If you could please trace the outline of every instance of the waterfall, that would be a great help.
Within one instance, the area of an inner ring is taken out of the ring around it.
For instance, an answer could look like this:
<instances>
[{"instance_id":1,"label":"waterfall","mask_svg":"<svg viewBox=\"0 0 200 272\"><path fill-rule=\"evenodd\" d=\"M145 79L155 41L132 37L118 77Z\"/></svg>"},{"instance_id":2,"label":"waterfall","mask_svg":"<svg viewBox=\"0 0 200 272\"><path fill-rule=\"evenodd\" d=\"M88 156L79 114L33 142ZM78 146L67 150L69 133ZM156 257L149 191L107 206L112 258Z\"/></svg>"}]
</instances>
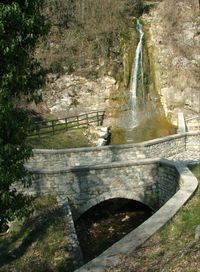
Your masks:
<instances>
[{"instance_id":1,"label":"waterfall","mask_svg":"<svg viewBox=\"0 0 200 272\"><path fill-rule=\"evenodd\" d=\"M143 63L143 56L142 49L141 47L140 60L140 67L141 79L142 91L143 103L144 101L145 96L144 89L144 78ZM143 34L144 36L144 33Z\"/></svg>"},{"instance_id":2,"label":"waterfall","mask_svg":"<svg viewBox=\"0 0 200 272\"><path fill-rule=\"evenodd\" d=\"M132 121L132 125L135 126L137 125L137 95L138 77L140 71L141 76L142 94L144 98L144 84L143 73L142 54L142 44L144 33L142 27L138 19L137 22L136 28L140 35L140 38L136 49L134 61L134 66L132 79L131 86L131 103Z\"/></svg>"}]
</instances>

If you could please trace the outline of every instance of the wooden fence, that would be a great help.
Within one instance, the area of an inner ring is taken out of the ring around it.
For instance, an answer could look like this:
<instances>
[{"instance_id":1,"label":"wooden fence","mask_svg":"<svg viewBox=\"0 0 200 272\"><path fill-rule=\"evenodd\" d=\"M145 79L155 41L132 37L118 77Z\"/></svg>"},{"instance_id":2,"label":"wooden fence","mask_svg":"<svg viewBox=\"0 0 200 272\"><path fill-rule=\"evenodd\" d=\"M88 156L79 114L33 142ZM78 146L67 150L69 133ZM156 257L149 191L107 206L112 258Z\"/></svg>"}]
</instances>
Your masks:
<instances>
[{"instance_id":1,"label":"wooden fence","mask_svg":"<svg viewBox=\"0 0 200 272\"><path fill-rule=\"evenodd\" d=\"M95 122L97 126L101 126L103 122L105 111L99 111L97 112L93 112L82 114L75 116L59 119L52 120L48 120L40 121L35 123L35 129L31 134L30 136L38 136L40 137L41 135L46 134L52 133L53 135L58 132L61 131L65 130L66 131L73 128L87 127L91 124L95 124Z\"/></svg>"},{"instance_id":2,"label":"wooden fence","mask_svg":"<svg viewBox=\"0 0 200 272\"><path fill-rule=\"evenodd\" d=\"M187 131L193 131L200 130L200 114L197 114L185 119L185 120Z\"/></svg>"}]
</instances>

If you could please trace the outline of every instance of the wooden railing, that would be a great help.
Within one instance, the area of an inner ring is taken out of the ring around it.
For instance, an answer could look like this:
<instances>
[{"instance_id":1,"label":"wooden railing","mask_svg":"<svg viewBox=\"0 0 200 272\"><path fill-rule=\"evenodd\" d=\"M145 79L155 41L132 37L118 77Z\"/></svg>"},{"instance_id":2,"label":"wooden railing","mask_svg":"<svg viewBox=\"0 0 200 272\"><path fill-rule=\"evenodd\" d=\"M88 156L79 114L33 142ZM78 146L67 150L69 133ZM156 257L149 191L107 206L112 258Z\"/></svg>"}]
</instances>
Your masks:
<instances>
[{"instance_id":1,"label":"wooden railing","mask_svg":"<svg viewBox=\"0 0 200 272\"><path fill-rule=\"evenodd\" d=\"M101 126L102 125L105 111L96 111L98 112L93 112L82 114L75 116L59 119L52 120L48 120L40 121L35 123L35 130L29 135L32 136L39 136L39 137L44 134L48 134L50 133L54 134L60 131L66 131L73 128L87 127L91 124L95 124L95 122L97 126Z\"/></svg>"},{"instance_id":2,"label":"wooden railing","mask_svg":"<svg viewBox=\"0 0 200 272\"><path fill-rule=\"evenodd\" d=\"M193 131L200 130L200 114L196 114L198 115L194 115L190 117L185 120L187 131Z\"/></svg>"},{"instance_id":3,"label":"wooden railing","mask_svg":"<svg viewBox=\"0 0 200 272\"><path fill-rule=\"evenodd\" d=\"M198 114L191 117L187 118L186 117L186 121L188 121L196 119L200 119L200 114Z\"/></svg>"}]
</instances>

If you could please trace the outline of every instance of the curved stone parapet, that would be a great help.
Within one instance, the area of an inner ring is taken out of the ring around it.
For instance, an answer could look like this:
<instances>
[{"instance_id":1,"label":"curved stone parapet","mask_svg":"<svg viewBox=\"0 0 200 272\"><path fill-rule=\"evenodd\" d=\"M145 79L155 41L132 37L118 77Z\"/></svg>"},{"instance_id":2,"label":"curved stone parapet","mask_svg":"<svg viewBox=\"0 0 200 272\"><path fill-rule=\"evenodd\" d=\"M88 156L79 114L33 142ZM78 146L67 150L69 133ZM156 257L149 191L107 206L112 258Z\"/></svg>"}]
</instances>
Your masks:
<instances>
[{"instance_id":1,"label":"curved stone parapet","mask_svg":"<svg viewBox=\"0 0 200 272\"><path fill-rule=\"evenodd\" d=\"M73 167L85 165L91 165L114 162L117 161L124 161L138 159L153 158L158 157L163 158L167 158L186 151L200 151L200 132L194 132L192 133L188 133L172 135L165 137L152 140L136 144L114 145L99 147L71 148L73 149L47 150L34 150L34 155L27 164L31 167L34 167L42 169L59 169L61 170L67 167Z\"/></svg>"},{"instance_id":2,"label":"curved stone parapet","mask_svg":"<svg viewBox=\"0 0 200 272\"><path fill-rule=\"evenodd\" d=\"M90 271L95 272L104 272L107 268L112 267L120 263L120 254L126 254L130 253L135 249L141 245L149 238L158 230L168 222L188 200L193 194L197 188L198 182L194 175L190 172L188 168L179 163L166 160L161 160L160 163L176 168L179 174L179 184L180 188L162 207L147 220L142 224L123 238L116 243L105 251L100 255L80 268L74 271L77 272L86 272Z\"/></svg>"}]
</instances>

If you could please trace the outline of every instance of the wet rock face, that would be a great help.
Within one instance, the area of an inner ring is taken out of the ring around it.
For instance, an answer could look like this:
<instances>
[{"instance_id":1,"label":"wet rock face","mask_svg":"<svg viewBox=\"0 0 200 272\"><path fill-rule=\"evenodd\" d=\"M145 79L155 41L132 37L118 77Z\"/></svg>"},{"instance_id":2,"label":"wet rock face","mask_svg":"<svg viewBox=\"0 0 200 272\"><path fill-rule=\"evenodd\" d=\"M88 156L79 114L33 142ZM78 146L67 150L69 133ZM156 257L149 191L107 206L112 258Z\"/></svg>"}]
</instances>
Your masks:
<instances>
[{"instance_id":1,"label":"wet rock face","mask_svg":"<svg viewBox=\"0 0 200 272\"><path fill-rule=\"evenodd\" d=\"M44 102L47 106L48 110L53 114L60 118L80 114L84 112L89 112L93 111L104 110L108 105L109 100L110 92L113 88L117 88L115 79L111 77L107 76L102 77L95 80L89 80L83 77L79 76L65 74L57 79L55 75L49 75L49 81L45 91L44 90L43 98Z\"/></svg>"},{"instance_id":2,"label":"wet rock face","mask_svg":"<svg viewBox=\"0 0 200 272\"><path fill-rule=\"evenodd\" d=\"M156 73L161 99L167 114L172 117L172 121L177 119L177 112L181 110L186 115L190 115L199 112L200 68L200 18L198 15L198 1L179 0L172 4L173 0L165 0L157 6L157 8L152 11L150 15L144 17L150 24L151 41L154 48L155 62L157 70Z\"/></svg>"}]
</instances>

